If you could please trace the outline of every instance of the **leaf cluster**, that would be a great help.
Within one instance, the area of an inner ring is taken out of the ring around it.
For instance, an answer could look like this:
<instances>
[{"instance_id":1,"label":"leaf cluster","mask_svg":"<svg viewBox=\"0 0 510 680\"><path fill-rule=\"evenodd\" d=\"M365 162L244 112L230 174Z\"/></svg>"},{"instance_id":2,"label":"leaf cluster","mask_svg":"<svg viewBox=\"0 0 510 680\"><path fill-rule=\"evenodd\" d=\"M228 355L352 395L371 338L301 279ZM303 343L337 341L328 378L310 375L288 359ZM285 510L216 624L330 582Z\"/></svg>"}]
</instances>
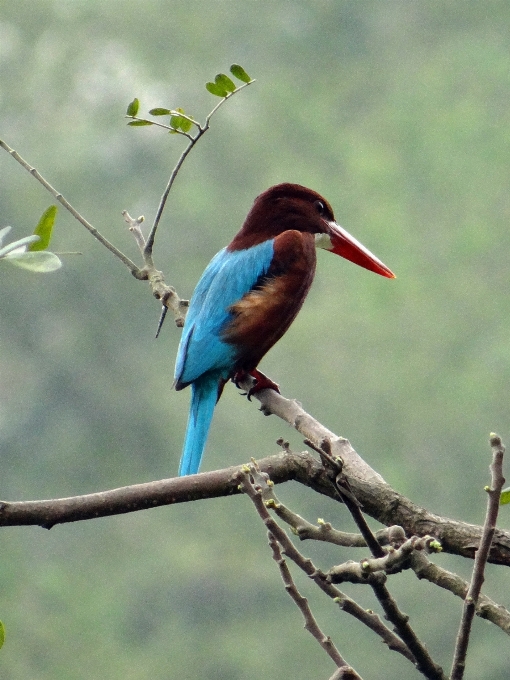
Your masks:
<instances>
[{"instance_id":1,"label":"leaf cluster","mask_svg":"<svg viewBox=\"0 0 510 680\"><path fill-rule=\"evenodd\" d=\"M145 118L137 118L140 107L140 100L135 97L129 104L126 111L126 116L133 119L127 125L136 127L156 125L166 128L172 134L180 134L190 137L190 132L195 125L199 133L204 129L197 120L185 113L184 109L180 107L174 108L156 107L149 110L150 115L156 117L170 116L168 125L159 123ZM231 64L230 73L244 84L239 86L226 74L220 73L215 76L214 82L207 82L205 86L208 92L224 100L228 98L253 80L240 64Z\"/></svg>"}]
</instances>

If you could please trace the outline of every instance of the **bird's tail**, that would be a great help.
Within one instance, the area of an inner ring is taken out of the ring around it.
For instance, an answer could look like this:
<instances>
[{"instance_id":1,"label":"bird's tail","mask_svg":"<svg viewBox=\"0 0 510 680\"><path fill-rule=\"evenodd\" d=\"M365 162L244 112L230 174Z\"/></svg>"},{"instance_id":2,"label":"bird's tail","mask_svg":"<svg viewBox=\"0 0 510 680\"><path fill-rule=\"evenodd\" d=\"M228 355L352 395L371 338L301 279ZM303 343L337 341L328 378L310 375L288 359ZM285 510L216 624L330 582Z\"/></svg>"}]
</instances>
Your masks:
<instances>
[{"instance_id":1,"label":"bird's tail","mask_svg":"<svg viewBox=\"0 0 510 680\"><path fill-rule=\"evenodd\" d=\"M210 426L215 406L224 383L219 375L212 374L206 374L191 384L192 395L185 439L179 469L179 476L194 474L198 473Z\"/></svg>"}]
</instances>

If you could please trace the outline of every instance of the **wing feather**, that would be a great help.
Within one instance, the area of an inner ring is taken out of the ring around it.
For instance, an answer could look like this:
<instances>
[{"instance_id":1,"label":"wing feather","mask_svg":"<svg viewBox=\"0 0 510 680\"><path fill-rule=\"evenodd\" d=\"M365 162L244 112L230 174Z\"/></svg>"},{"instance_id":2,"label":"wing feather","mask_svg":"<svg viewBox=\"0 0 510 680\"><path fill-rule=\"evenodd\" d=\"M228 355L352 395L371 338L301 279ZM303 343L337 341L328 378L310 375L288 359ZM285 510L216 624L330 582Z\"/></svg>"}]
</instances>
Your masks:
<instances>
[{"instance_id":1,"label":"wing feather","mask_svg":"<svg viewBox=\"0 0 510 680\"><path fill-rule=\"evenodd\" d=\"M253 247L237 251L222 250L213 259L204 272L191 299L177 356L175 374L176 388L181 389L205 373L219 370L226 379L235 364L236 349L232 344L225 341L223 337L223 329L233 319L232 306L250 292L268 272L273 258L273 240L269 240Z\"/></svg>"}]
</instances>

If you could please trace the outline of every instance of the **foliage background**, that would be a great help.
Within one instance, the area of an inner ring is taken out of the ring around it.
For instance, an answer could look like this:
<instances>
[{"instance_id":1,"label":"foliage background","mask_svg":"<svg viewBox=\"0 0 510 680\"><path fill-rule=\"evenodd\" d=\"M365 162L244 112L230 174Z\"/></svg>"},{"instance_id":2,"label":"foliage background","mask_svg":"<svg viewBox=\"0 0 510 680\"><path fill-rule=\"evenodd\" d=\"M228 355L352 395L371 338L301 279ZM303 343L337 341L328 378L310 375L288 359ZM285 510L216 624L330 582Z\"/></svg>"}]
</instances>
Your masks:
<instances>
[{"instance_id":1,"label":"foliage background","mask_svg":"<svg viewBox=\"0 0 510 680\"><path fill-rule=\"evenodd\" d=\"M484 514L490 430L508 439L510 186L509 171L510 6L505 1L291 0L164 2L160 0L19 0L0 4L0 136L36 166L91 221L134 259L138 254L119 213L123 208L150 219L183 141L151 129L127 129L122 115L134 95L146 106L180 106L202 118L215 103L202 84L237 61L259 82L225 106L178 179L158 240L157 262L182 295L189 296L207 261L236 232L256 194L280 180L303 183L323 193L335 207L338 220L399 274L390 282L323 253L310 299L285 339L264 360L262 368L323 423L345 437L396 489L435 512L480 523ZM12 528L1 531L0 614L8 632L0 663L3 680L220 678L326 678L334 669L303 629L299 614L282 590L262 529L246 499L236 497L52 529ZM171 476L176 472L187 412L187 395L170 390L179 331L169 323L157 343L153 338L159 310L149 293L61 209L53 249L83 251L83 256L68 257L60 273L41 276L2 267L0 309L0 499L13 500L70 495ZM207 470L271 453L282 434L299 450L300 438L275 419L265 419L230 387L218 407L204 464ZM419 677L413 670L298 578L325 630L364 678ZM439 662L448 668L461 604L407 574L392 578L392 588ZM4 153L0 157L0 226L13 225L16 239L30 233L52 198ZM507 678L509 658L507 637L477 620L465 678ZM313 521L319 515L348 530L351 524L342 508L302 488L280 488L280 497ZM490 567L485 592L509 607L507 573ZM307 543L303 548L324 568L353 554ZM438 562L467 576L471 564L442 555ZM348 590L368 607L376 606L365 592Z\"/></svg>"}]
</instances>

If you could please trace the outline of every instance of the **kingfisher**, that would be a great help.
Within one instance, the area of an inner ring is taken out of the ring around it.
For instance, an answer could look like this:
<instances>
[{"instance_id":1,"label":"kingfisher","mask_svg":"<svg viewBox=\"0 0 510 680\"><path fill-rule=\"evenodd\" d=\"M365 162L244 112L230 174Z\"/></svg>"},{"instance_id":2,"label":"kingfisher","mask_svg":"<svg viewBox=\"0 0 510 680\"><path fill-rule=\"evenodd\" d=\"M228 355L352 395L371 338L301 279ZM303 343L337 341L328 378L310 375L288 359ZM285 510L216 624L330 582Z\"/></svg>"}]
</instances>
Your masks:
<instances>
[{"instance_id":1,"label":"kingfisher","mask_svg":"<svg viewBox=\"0 0 510 680\"><path fill-rule=\"evenodd\" d=\"M331 205L317 192L297 184L283 183L271 187L257 197L240 230L228 246L215 255L203 273L191 298L177 354L174 387L179 391L191 384L191 400L187 427L179 469L179 476L198 473L216 403L227 381L233 380L236 384L249 374L256 380L248 396L265 388L278 389L277 385L257 369L258 364L271 347L283 336L301 308L312 283L316 266L316 248L323 248L386 278L396 278L391 270L336 222Z\"/></svg>"}]
</instances>

